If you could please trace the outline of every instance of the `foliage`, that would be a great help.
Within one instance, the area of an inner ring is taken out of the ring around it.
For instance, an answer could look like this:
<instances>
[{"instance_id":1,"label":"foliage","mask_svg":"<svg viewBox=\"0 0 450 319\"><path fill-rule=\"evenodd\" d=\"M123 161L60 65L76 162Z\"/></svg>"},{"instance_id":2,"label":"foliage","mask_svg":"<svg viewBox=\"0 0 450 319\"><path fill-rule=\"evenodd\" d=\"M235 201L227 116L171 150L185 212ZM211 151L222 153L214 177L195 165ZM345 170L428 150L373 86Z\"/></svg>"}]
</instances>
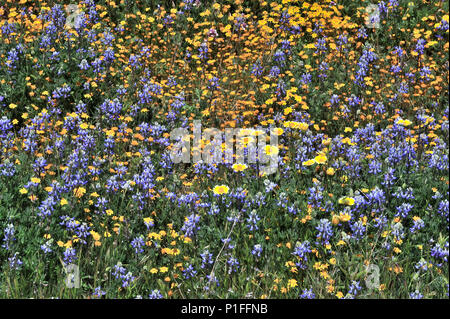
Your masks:
<instances>
[{"instance_id":1,"label":"foliage","mask_svg":"<svg viewBox=\"0 0 450 319\"><path fill-rule=\"evenodd\" d=\"M448 215L448 80L448 1L378 1L379 28L368 27L367 1L182 1L134 1L122 0L100 1L84 0L78 3L79 14L72 15L68 1L15 1L4 2L0 8L0 294L2 298L312 298L448 298ZM169 158L171 129L192 127L193 120L201 120L203 127L279 128L278 173L262 177L256 164L174 164ZM80 266L81 288L68 288L65 283L67 265ZM380 287L369 287L369 265L378 266Z\"/></svg>"}]
</instances>

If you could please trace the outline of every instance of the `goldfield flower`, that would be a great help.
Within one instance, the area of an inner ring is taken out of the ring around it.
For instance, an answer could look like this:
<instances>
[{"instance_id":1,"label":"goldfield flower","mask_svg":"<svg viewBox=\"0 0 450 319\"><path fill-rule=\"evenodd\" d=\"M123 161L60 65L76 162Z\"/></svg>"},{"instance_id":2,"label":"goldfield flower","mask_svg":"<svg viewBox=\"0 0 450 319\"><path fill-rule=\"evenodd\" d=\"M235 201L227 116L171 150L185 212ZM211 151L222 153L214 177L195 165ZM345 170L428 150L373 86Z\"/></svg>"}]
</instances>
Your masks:
<instances>
[{"instance_id":1,"label":"goldfield flower","mask_svg":"<svg viewBox=\"0 0 450 319\"><path fill-rule=\"evenodd\" d=\"M315 164L317 162L313 159L309 160L308 160L302 163L303 166L310 166Z\"/></svg>"},{"instance_id":2,"label":"goldfield flower","mask_svg":"<svg viewBox=\"0 0 450 319\"><path fill-rule=\"evenodd\" d=\"M347 213L342 213L342 211L339 215L339 220L342 222L347 222L351 219L351 215ZM346 204L349 205L354 205L352 204Z\"/></svg>"},{"instance_id":3,"label":"goldfield flower","mask_svg":"<svg viewBox=\"0 0 450 319\"><path fill-rule=\"evenodd\" d=\"M229 191L229 187L225 185L218 185L213 188L213 190L214 194L219 195L227 194Z\"/></svg>"},{"instance_id":4,"label":"goldfield flower","mask_svg":"<svg viewBox=\"0 0 450 319\"><path fill-rule=\"evenodd\" d=\"M245 164L235 163L234 165L233 163L232 169L236 172L240 172L245 170L246 168L247 170L247 165Z\"/></svg>"},{"instance_id":5,"label":"goldfield flower","mask_svg":"<svg viewBox=\"0 0 450 319\"><path fill-rule=\"evenodd\" d=\"M283 123L283 125L287 128L298 129L302 131L307 131L309 127L309 124L302 122L288 121Z\"/></svg>"},{"instance_id":6,"label":"goldfield flower","mask_svg":"<svg viewBox=\"0 0 450 319\"><path fill-rule=\"evenodd\" d=\"M318 164L325 164L327 162L327 158L326 155L322 154L319 155L314 158L314 161Z\"/></svg>"},{"instance_id":7,"label":"goldfield flower","mask_svg":"<svg viewBox=\"0 0 450 319\"><path fill-rule=\"evenodd\" d=\"M355 202L355 199L351 197L343 197L339 199L338 202L340 204L351 206L353 206Z\"/></svg>"},{"instance_id":8,"label":"goldfield flower","mask_svg":"<svg viewBox=\"0 0 450 319\"><path fill-rule=\"evenodd\" d=\"M284 130L280 128L276 128L273 130L274 134L276 134L278 136L282 135L284 131Z\"/></svg>"},{"instance_id":9,"label":"goldfield flower","mask_svg":"<svg viewBox=\"0 0 450 319\"><path fill-rule=\"evenodd\" d=\"M293 110L292 107L288 107L284 109L284 115L288 115L288 114L292 113Z\"/></svg>"},{"instance_id":10,"label":"goldfield flower","mask_svg":"<svg viewBox=\"0 0 450 319\"><path fill-rule=\"evenodd\" d=\"M78 187L77 189L76 187L73 191L75 197L80 198L86 193L86 189L83 187Z\"/></svg>"},{"instance_id":11,"label":"goldfield flower","mask_svg":"<svg viewBox=\"0 0 450 319\"><path fill-rule=\"evenodd\" d=\"M401 125L406 127L412 124L413 123L409 120L407 119L405 120L401 119L397 121L397 124Z\"/></svg>"}]
</instances>

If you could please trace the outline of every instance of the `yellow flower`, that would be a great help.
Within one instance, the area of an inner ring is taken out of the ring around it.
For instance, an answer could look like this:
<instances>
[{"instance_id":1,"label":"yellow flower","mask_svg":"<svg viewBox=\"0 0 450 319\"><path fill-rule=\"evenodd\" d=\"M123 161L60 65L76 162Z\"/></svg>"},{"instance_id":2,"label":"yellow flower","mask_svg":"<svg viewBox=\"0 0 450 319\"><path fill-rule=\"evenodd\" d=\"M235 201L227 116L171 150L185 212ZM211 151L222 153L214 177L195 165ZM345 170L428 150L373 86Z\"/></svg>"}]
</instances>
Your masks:
<instances>
[{"instance_id":1,"label":"yellow flower","mask_svg":"<svg viewBox=\"0 0 450 319\"><path fill-rule=\"evenodd\" d=\"M235 163L232 167L232 168L235 172L239 172L244 170L248 167L247 166L246 164Z\"/></svg>"},{"instance_id":2,"label":"yellow flower","mask_svg":"<svg viewBox=\"0 0 450 319\"><path fill-rule=\"evenodd\" d=\"M340 299L344 297L343 293L340 291L336 293L336 297Z\"/></svg>"},{"instance_id":3,"label":"yellow flower","mask_svg":"<svg viewBox=\"0 0 450 319\"><path fill-rule=\"evenodd\" d=\"M154 274L158 273L158 269L156 268L152 268L150 271L150 273Z\"/></svg>"},{"instance_id":4,"label":"yellow flower","mask_svg":"<svg viewBox=\"0 0 450 319\"><path fill-rule=\"evenodd\" d=\"M276 128L272 131L278 136L279 136L283 134L284 130L281 128Z\"/></svg>"},{"instance_id":5,"label":"yellow flower","mask_svg":"<svg viewBox=\"0 0 450 319\"><path fill-rule=\"evenodd\" d=\"M72 247L72 241L70 240L68 241L66 241L68 242L62 245L66 248Z\"/></svg>"},{"instance_id":6,"label":"yellow flower","mask_svg":"<svg viewBox=\"0 0 450 319\"><path fill-rule=\"evenodd\" d=\"M112 137L115 135L115 131L111 129L112 130L107 130L106 133L107 136Z\"/></svg>"},{"instance_id":7,"label":"yellow flower","mask_svg":"<svg viewBox=\"0 0 450 319\"><path fill-rule=\"evenodd\" d=\"M288 107L284 109L284 115L287 115L291 113L293 109L291 108L293 107Z\"/></svg>"},{"instance_id":8,"label":"yellow flower","mask_svg":"<svg viewBox=\"0 0 450 319\"><path fill-rule=\"evenodd\" d=\"M283 126L287 128L291 128L292 125L292 121L287 121L283 123Z\"/></svg>"},{"instance_id":9,"label":"yellow flower","mask_svg":"<svg viewBox=\"0 0 450 319\"><path fill-rule=\"evenodd\" d=\"M304 131L308 130L309 126L309 124L301 122L289 121L283 123L284 127L296 129L300 129L300 130Z\"/></svg>"},{"instance_id":10,"label":"yellow flower","mask_svg":"<svg viewBox=\"0 0 450 319\"><path fill-rule=\"evenodd\" d=\"M304 162L301 164L304 166L310 166L316 163L315 160L309 160Z\"/></svg>"},{"instance_id":11,"label":"yellow flower","mask_svg":"<svg viewBox=\"0 0 450 319\"><path fill-rule=\"evenodd\" d=\"M278 147L270 145L266 145L268 146L265 146L264 150L266 154L270 156L271 155L277 155L278 153Z\"/></svg>"},{"instance_id":12,"label":"yellow flower","mask_svg":"<svg viewBox=\"0 0 450 319\"><path fill-rule=\"evenodd\" d=\"M90 126L88 124L83 122L80 126L80 128L84 130L88 128Z\"/></svg>"},{"instance_id":13,"label":"yellow flower","mask_svg":"<svg viewBox=\"0 0 450 319\"><path fill-rule=\"evenodd\" d=\"M399 120L398 120L397 124L405 126L405 127L410 125L413 123L409 120L405 120L401 119Z\"/></svg>"},{"instance_id":14,"label":"yellow flower","mask_svg":"<svg viewBox=\"0 0 450 319\"><path fill-rule=\"evenodd\" d=\"M346 245L345 241L341 240L337 243L337 246L341 246Z\"/></svg>"},{"instance_id":15,"label":"yellow flower","mask_svg":"<svg viewBox=\"0 0 450 319\"><path fill-rule=\"evenodd\" d=\"M18 106L16 104L12 103L10 104L9 105L10 110L11 109L14 109Z\"/></svg>"},{"instance_id":16,"label":"yellow flower","mask_svg":"<svg viewBox=\"0 0 450 319\"><path fill-rule=\"evenodd\" d=\"M41 181L41 179L39 178L33 177L32 179L31 177L31 182L35 184L39 184Z\"/></svg>"},{"instance_id":17,"label":"yellow flower","mask_svg":"<svg viewBox=\"0 0 450 319\"><path fill-rule=\"evenodd\" d=\"M322 140L322 144L326 146L329 146L330 145L332 140L330 139L332 138L330 138Z\"/></svg>"},{"instance_id":18,"label":"yellow flower","mask_svg":"<svg viewBox=\"0 0 450 319\"><path fill-rule=\"evenodd\" d=\"M351 215L347 213L343 213L341 212L339 217L340 221L345 222L349 221L351 219Z\"/></svg>"},{"instance_id":19,"label":"yellow flower","mask_svg":"<svg viewBox=\"0 0 450 319\"><path fill-rule=\"evenodd\" d=\"M342 197L344 198L340 198L338 201L339 204L342 204L350 206L354 205L355 200L353 199L355 198L347 197Z\"/></svg>"},{"instance_id":20,"label":"yellow flower","mask_svg":"<svg viewBox=\"0 0 450 319\"><path fill-rule=\"evenodd\" d=\"M229 187L225 185L217 185L219 186L215 186L213 190L214 194L220 195L225 194L227 194L229 191Z\"/></svg>"},{"instance_id":21,"label":"yellow flower","mask_svg":"<svg viewBox=\"0 0 450 319\"><path fill-rule=\"evenodd\" d=\"M18 191L22 194L27 194L28 192L28 190L24 188L22 188Z\"/></svg>"},{"instance_id":22,"label":"yellow flower","mask_svg":"<svg viewBox=\"0 0 450 319\"><path fill-rule=\"evenodd\" d=\"M297 280L293 279L290 279L288 282L287 287L290 288L288 289L293 288L297 286Z\"/></svg>"},{"instance_id":23,"label":"yellow flower","mask_svg":"<svg viewBox=\"0 0 450 319\"><path fill-rule=\"evenodd\" d=\"M152 226L153 224L154 219L153 221L153 219L149 217L146 217L143 219L146 226Z\"/></svg>"},{"instance_id":24,"label":"yellow flower","mask_svg":"<svg viewBox=\"0 0 450 319\"><path fill-rule=\"evenodd\" d=\"M83 187L78 187L73 190L74 194L77 198L81 198L86 192L86 189Z\"/></svg>"},{"instance_id":25,"label":"yellow flower","mask_svg":"<svg viewBox=\"0 0 450 319\"><path fill-rule=\"evenodd\" d=\"M298 123L297 127L295 128L298 128L303 131L309 130L308 129L309 125L306 123Z\"/></svg>"},{"instance_id":26,"label":"yellow flower","mask_svg":"<svg viewBox=\"0 0 450 319\"><path fill-rule=\"evenodd\" d=\"M335 172L334 168L331 167L327 169L326 174L331 176L335 174Z\"/></svg>"},{"instance_id":27,"label":"yellow flower","mask_svg":"<svg viewBox=\"0 0 450 319\"><path fill-rule=\"evenodd\" d=\"M90 233L95 241L99 241L101 237L99 233L98 235L98 233L94 231L90 231Z\"/></svg>"},{"instance_id":28,"label":"yellow flower","mask_svg":"<svg viewBox=\"0 0 450 319\"><path fill-rule=\"evenodd\" d=\"M319 164L323 164L326 163L327 159L327 158L324 154L320 154L314 158L314 161Z\"/></svg>"},{"instance_id":29,"label":"yellow flower","mask_svg":"<svg viewBox=\"0 0 450 319\"><path fill-rule=\"evenodd\" d=\"M164 273L168 271L168 267L160 267L160 269L159 269L161 273Z\"/></svg>"},{"instance_id":30,"label":"yellow flower","mask_svg":"<svg viewBox=\"0 0 450 319\"><path fill-rule=\"evenodd\" d=\"M273 104L274 100L275 99L269 99L265 101L265 104L269 105Z\"/></svg>"},{"instance_id":31,"label":"yellow flower","mask_svg":"<svg viewBox=\"0 0 450 319\"><path fill-rule=\"evenodd\" d=\"M63 206L68 204L68 201L64 198L63 197L60 201L60 205Z\"/></svg>"}]
</instances>

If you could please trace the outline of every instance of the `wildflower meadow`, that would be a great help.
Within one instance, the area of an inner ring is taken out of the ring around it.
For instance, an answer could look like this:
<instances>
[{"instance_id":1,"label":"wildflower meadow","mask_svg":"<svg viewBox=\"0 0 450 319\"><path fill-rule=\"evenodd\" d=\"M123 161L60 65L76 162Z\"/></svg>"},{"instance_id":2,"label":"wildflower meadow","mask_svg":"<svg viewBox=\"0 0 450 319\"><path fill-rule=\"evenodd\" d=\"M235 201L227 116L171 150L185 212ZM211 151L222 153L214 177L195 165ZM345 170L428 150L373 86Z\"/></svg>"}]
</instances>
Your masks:
<instances>
[{"instance_id":1,"label":"wildflower meadow","mask_svg":"<svg viewBox=\"0 0 450 319\"><path fill-rule=\"evenodd\" d=\"M0 298L156 298L343 299L352 298L449 299L449 3L442 0L323 0L319 1L287 0L194 0L172 1L128 0L1 0L0 13Z\"/></svg>"}]
</instances>

